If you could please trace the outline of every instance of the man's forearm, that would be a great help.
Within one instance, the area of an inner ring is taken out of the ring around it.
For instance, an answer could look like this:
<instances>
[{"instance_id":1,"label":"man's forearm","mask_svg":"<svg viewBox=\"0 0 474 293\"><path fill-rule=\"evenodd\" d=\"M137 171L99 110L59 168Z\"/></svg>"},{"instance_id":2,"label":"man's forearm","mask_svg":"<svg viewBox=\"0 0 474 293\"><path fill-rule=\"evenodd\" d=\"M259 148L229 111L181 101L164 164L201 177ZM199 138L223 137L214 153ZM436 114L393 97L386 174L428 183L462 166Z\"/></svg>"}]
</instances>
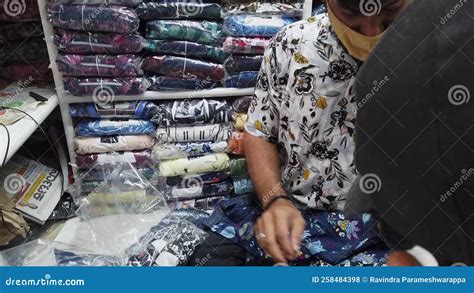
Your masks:
<instances>
[{"instance_id":1,"label":"man's forearm","mask_svg":"<svg viewBox=\"0 0 474 293\"><path fill-rule=\"evenodd\" d=\"M248 169L258 198L263 207L275 196L282 195L286 195L286 191L281 181L280 165L280 161L277 148L274 144L267 142L265 139L245 133L245 150Z\"/></svg>"}]
</instances>

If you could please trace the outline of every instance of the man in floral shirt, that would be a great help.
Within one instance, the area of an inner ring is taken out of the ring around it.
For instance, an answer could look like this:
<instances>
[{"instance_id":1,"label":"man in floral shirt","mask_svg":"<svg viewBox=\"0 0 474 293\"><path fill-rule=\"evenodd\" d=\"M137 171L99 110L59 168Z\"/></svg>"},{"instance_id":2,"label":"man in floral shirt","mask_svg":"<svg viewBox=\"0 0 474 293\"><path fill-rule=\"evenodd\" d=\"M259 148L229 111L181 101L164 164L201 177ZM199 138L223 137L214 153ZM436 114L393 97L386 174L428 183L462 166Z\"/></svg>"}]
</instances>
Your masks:
<instances>
[{"instance_id":1,"label":"man in floral shirt","mask_svg":"<svg viewBox=\"0 0 474 293\"><path fill-rule=\"evenodd\" d=\"M374 228L375 220L368 214L345 217L342 213L346 195L357 175L354 159L354 127L357 109L354 93L355 76L362 63L388 27L409 4L410 0L384 0L367 2L379 3L376 13L371 13L361 0L328 0L326 4L328 13L318 15L283 28L272 40L265 54L254 97L250 107L245 139L248 168L255 188L258 205L253 206L250 199L236 198L222 201L208 222L209 228L228 239L211 234L207 243L196 252L196 258L206 250L215 259L208 265L241 264L249 261L290 264L333 265L379 265L385 262L386 248ZM239 250L227 240L240 246L246 254L245 262L235 257ZM220 243L226 247L227 251L218 248ZM230 264L224 257L233 257Z\"/></svg>"}]
</instances>

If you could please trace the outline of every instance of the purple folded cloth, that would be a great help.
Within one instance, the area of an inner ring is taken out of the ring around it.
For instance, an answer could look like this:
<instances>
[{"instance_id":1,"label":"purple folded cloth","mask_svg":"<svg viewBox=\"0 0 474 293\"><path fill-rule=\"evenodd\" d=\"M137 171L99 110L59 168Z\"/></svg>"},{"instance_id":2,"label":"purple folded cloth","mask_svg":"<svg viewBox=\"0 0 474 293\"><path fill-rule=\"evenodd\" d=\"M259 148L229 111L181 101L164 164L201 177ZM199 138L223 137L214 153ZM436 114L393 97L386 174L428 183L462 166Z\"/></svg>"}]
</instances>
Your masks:
<instances>
[{"instance_id":1,"label":"purple folded cloth","mask_svg":"<svg viewBox=\"0 0 474 293\"><path fill-rule=\"evenodd\" d=\"M106 165L110 164L111 165L118 163L130 163L138 168L142 168L147 166L151 166L156 163L150 151L142 151L138 152L122 152L108 153L96 154L76 155L76 163L78 168L82 169L86 168L90 168L97 164Z\"/></svg>"},{"instance_id":2,"label":"purple folded cloth","mask_svg":"<svg viewBox=\"0 0 474 293\"><path fill-rule=\"evenodd\" d=\"M135 55L117 55L113 56L107 55L59 55L57 61L59 71L63 72L64 75L73 76L100 76L105 77L109 76L116 77L124 77L128 76L130 77L142 75L141 64L141 58Z\"/></svg>"},{"instance_id":3,"label":"purple folded cloth","mask_svg":"<svg viewBox=\"0 0 474 293\"><path fill-rule=\"evenodd\" d=\"M95 102L98 103L106 103L113 102L114 95L139 95L145 92L149 84L145 78L132 77L128 78L88 78L64 77L64 89L73 95L79 96L92 95Z\"/></svg>"}]
</instances>

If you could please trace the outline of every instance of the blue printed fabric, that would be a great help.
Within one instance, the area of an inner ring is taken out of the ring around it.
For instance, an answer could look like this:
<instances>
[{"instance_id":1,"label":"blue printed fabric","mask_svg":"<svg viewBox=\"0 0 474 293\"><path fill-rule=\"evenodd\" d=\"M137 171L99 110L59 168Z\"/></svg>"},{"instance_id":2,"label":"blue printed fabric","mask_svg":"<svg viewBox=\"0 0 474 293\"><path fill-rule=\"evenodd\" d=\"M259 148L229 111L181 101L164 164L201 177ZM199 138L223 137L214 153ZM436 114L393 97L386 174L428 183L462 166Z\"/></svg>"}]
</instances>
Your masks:
<instances>
[{"instance_id":1,"label":"blue printed fabric","mask_svg":"<svg viewBox=\"0 0 474 293\"><path fill-rule=\"evenodd\" d=\"M105 103L110 103L113 99L114 95L140 95L144 93L149 85L145 78L129 77L131 78L88 78L64 77L64 89L73 95L80 96L87 96L91 95L100 102Z\"/></svg>"},{"instance_id":2,"label":"blue printed fabric","mask_svg":"<svg viewBox=\"0 0 474 293\"><path fill-rule=\"evenodd\" d=\"M227 73L231 75L234 74L245 71L259 71L261 65L263 60L263 55L252 56L232 55L225 61L224 66Z\"/></svg>"},{"instance_id":3,"label":"blue printed fabric","mask_svg":"<svg viewBox=\"0 0 474 293\"><path fill-rule=\"evenodd\" d=\"M203 3L199 1L184 1L172 3L163 3L158 0L155 1L142 3L134 8L141 20L172 19L197 19L218 20L222 18L222 6L216 3Z\"/></svg>"},{"instance_id":4,"label":"blue printed fabric","mask_svg":"<svg viewBox=\"0 0 474 293\"><path fill-rule=\"evenodd\" d=\"M234 75L232 75L225 79L224 83L225 87L230 88L240 88L255 87L257 80L258 75L258 71L245 71Z\"/></svg>"},{"instance_id":5,"label":"blue printed fabric","mask_svg":"<svg viewBox=\"0 0 474 293\"><path fill-rule=\"evenodd\" d=\"M105 118L137 118L146 119L152 117L156 108L155 104L149 101L131 101L127 102L115 102L99 104L91 103L86 103L70 104L70 114L72 117Z\"/></svg>"},{"instance_id":6,"label":"blue printed fabric","mask_svg":"<svg viewBox=\"0 0 474 293\"><path fill-rule=\"evenodd\" d=\"M205 80L197 79L195 77L185 78L162 76L157 75L148 78L151 85L148 90L154 91L169 90L181 91L186 90L199 90L210 89L218 87L222 85L220 81Z\"/></svg>"},{"instance_id":7,"label":"blue printed fabric","mask_svg":"<svg viewBox=\"0 0 474 293\"><path fill-rule=\"evenodd\" d=\"M221 182L229 179L229 172L208 172L210 173L196 174L185 176L174 176L166 178L166 184L173 186L179 185L184 186L188 186L193 184L193 182L197 184L212 184Z\"/></svg>"},{"instance_id":8,"label":"blue printed fabric","mask_svg":"<svg viewBox=\"0 0 474 293\"><path fill-rule=\"evenodd\" d=\"M233 179L234 193L238 195L243 195L248 193L252 193L254 191L254 187L252 182L250 178L235 178Z\"/></svg>"},{"instance_id":9,"label":"blue printed fabric","mask_svg":"<svg viewBox=\"0 0 474 293\"><path fill-rule=\"evenodd\" d=\"M147 40L146 45L146 49L151 52L163 54L171 54L189 57L206 59L214 61L220 63L224 62L228 57L229 53L225 52L222 47L217 47L208 45L185 41L175 40Z\"/></svg>"},{"instance_id":10,"label":"blue printed fabric","mask_svg":"<svg viewBox=\"0 0 474 293\"><path fill-rule=\"evenodd\" d=\"M82 254L74 252L63 250L58 249L54 249L54 253L56 262L58 266L89 266L87 267L95 266L122 266L126 263L123 258L115 256L100 255L94 254Z\"/></svg>"},{"instance_id":11,"label":"blue printed fabric","mask_svg":"<svg viewBox=\"0 0 474 293\"><path fill-rule=\"evenodd\" d=\"M160 144L156 144L153 149L153 153L156 157L158 159L162 160L182 158L197 156L216 153L223 153L227 151L228 147L227 142L223 141L221 142L198 142L182 143Z\"/></svg>"},{"instance_id":12,"label":"blue printed fabric","mask_svg":"<svg viewBox=\"0 0 474 293\"><path fill-rule=\"evenodd\" d=\"M208 198L218 196L224 196L232 193L233 187L231 183L227 181L217 183L213 184L198 185L186 186L176 186L172 188L171 194L166 193L165 196L168 201L189 199Z\"/></svg>"},{"instance_id":13,"label":"blue printed fabric","mask_svg":"<svg viewBox=\"0 0 474 293\"><path fill-rule=\"evenodd\" d=\"M121 135L130 135L151 134L156 131L156 127L151 121L147 120L131 119L124 118L120 119L109 119L93 120L81 121L76 125L75 129L77 136L98 136Z\"/></svg>"},{"instance_id":14,"label":"blue printed fabric","mask_svg":"<svg viewBox=\"0 0 474 293\"><path fill-rule=\"evenodd\" d=\"M349 217L344 216L341 212L328 212L303 208L301 212L307 224L303 235L301 247L302 254L297 261L309 262L316 265L360 265L375 266L384 265L386 258L387 248L377 235L376 230L376 222L368 213ZM261 211L251 196L242 196L234 198L225 198L218 203L212 215L203 224L215 232L229 239L245 248L249 254L249 259L256 261L264 261L269 258L258 245L254 235L253 226Z\"/></svg>"},{"instance_id":15,"label":"blue printed fabric","mask_svg":"<svg viewBox=\"0 0 474 293\"><path fill-rule=\"evenodd\" d=\"M222 45L225 35L221 25L217 22L201 21L175 20L157 20L147 22L147 30L146 37L152 39L181 40L211 45Z\"/></svg>"},{"instance_id":16,"label":"blue printed fabric","mask_svg":"<svg viewBox=\"0 0 474 293\"><path fill-rule=\"evenodd\" d=\"M278 15L269 15L247 14L237 14L235 15L229 15L225 17L223 28L230 36L265 37L272 37L283 27L299 20L298 18Z\"/></svg>"}]
</instances>

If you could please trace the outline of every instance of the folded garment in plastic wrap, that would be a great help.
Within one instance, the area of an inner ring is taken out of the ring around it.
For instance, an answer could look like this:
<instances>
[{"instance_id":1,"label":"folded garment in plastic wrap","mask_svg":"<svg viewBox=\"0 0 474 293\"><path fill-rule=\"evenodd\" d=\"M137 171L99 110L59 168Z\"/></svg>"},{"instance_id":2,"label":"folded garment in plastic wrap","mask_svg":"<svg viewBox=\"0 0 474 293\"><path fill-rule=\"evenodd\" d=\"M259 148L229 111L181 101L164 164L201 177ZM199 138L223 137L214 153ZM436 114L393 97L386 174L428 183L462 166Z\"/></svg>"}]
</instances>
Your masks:
<instances>
[{"instance_id":1,"label":"folded garment in plastic wrap","mask_svg":"<svg viewBox=\"0 0 474 293\"><path fill-rule=\"evenodd\" d=\"M35 21L40 20L40 17L37 0L0 0L0 21L17 22Z\"/></svg>"},{"instance_id":2,"label":"folded garment in plastic wrap","mask_svg":"<svg viewBox=\"0 0 474 293\"><path fill-rule=\"evenodd\" d=\"M175 176L166 178L166 184L171 186L175 186L179 185L182 187L187 187L197 185L212 184L222 182L227 180L230 178L228 172L207 172L209 173L195 174L184 176Z\"/></svg>"},{"instance_id":3,"label":"folded garment in plastic wrap","mask_svg":"<svg viewBox=\"0 0 474 293\"><path fill-rule=\"evenodd\" d=\"M224 66L226 71L229 75L237 73L244 71L259 71L261 65L263 60L263 55L251 56L232 55L225 61Z\"/></svg>"},{"instance_id":4,"label":"folded garment in plastic wrap","mask_svg":"<svg viewBox=\"0 0 474 293\"><path fill-rule=\"evenodd\" d=\"M160 163L159 170L160 168L160 175L165 177L172 176L180 176L192 174L196 174L209 172L224 171L229 169L229 162L230 160L227 154L222 153L218 154L207 155L199 157L185 158L164 161Z\"/></svg>"},{"instance_id":5,"label":"folded garment in plastic wrap","mask_svg":"<svg viewBox=\"0 0 474 293\"><path fill-rule=\"evenodd\" d=\"M244 142L244 133L242 132L234 132L231 137L228 141L228 147L227 152L232 154L239 155L245 155Z\"/></svg>"},{"instance_id":6,"label":"folded garment in plastic wrap","mask_svg":"<svg viewBox=\"0 0 474 293\"><path fill-rule=\"evenodd\" d=\"M189 199L206 198L218 196L222 196L229 195L233 189L233 185L228 181L224 181L222 182L213 184L197 185L188 187L176 186L172 189L171 195L166 199L169 201Z\"/></svg>"},{"instance_id":7,"label":"folded garment in plastic wrap","mask_svg":"<svg viewBox=\"0 0 474 293\"><path fill-rule=\"evenodd\" d=\"M81 4L76 5L62 4L50 4L47 6L48 20L51 22L53 26L68 29L88 31L123 33L132 33L138 30L139 26L139 18L133 9L119 6L111 6L101 5L101 6Z\"/></svg>"},{"instance_id":8,"label":"folded garment in plastic wrap","mask_svg":"<svg viewBox=\"0 0 474 293\"><path fill-rule=\"evenodd\" d=\"M226 52L233 53L243 54L262 55L264 54L265 50L269 43L269 39L258 37L251 38L241 37L234 37L230 36L225 39L223 44L223 48Z\"/></svg>"},{"instance_id":9,"label":"folded garment in plastic wrap","mask_svg":"<svg viewBox=\"0 0 474 293\"><path fill-rule=\"evenodd\" d=\"M172 126L168 127L158 128L156 132L157 143L160 144L172 143L187 142L195 142L214 141L212 142L226 141L232 134L232 128L230 125L216 124L212 124L208 125L184 126Z\"/></svg>"},{"instance_id":10,"label":"folded garment in plastic wrap","mask_svg":"<svg viewBox=\"0 0 474 293\"><path fill-rule=\"evenodd\" d=\"M59 71L63 72L64 75L75 76L87 76L110 77L131 77L143 75L141 68L141 57L134 55L117 55L113 56L109 55L59 55L57 61Z\"/></svg>"},{"instance_id":11,"label":"folded garment in plastic wrap","mask_svg":"<svg viewBox=\"0 0 474 293\"><path fill-rule=\"evenodd\" d=\"M43 60L45 61L49 59L46 45L45 41L41 38L32 38L27 41L23 40L18 40L10 42L7 44L3 44L0 53L0 62L6 62L10 64L23 64L35 61Z\"/></svg>"},{"instance_id":12,"label":"folded garment in plastic wrap","mask_svg":"<svg viewBox=\"0 0 474 293\"><path fill-rule=\"evenodd\" d=\"M145 2L138 5L135 9L140 19L145 20L172 19L194 19L217 20L222 19L222 6L216 3L203 3L200 1L188 1L164 2L157 0L153 2Z\"/></svg>"},{"instance_id":13,"label":"folded garment in plastic wrap","mask_svg":"<svg viewBox=\"0 0 474 293\"><path fill-rule=\"evenodd\" d=\"M184 100L179 100L160 102L157 103L157 107L151 120L159 126L183 125L196 124L206 124L227 123L233 121L233 112L230 103L224 100L200 99L188 99Z\"/></svg>"},{"instance_id":14,"label":"folded garment in plastic wrap","mask_svg":"<svg viewBox=\"0 0 474 293\"><path fill-rule=\"evenodd\" d=\"M236 115L235 113L234 122L235 120L234 124L235 128L240 131L244 131L245 129L245 125L248 119L248 115L243 113L237 113Z\"/></svg>"},{"instance_id":15,"label":"folded garment in plastic wrap","mask_svg":"<svg viewBox=\"0 0 474 293\"><path fill-rule=\"evenodd\" d=\"M21 23L2 23L0 26L0 43L7 41L39 37L43 36L43 32L41 22L23 22Z\"/></svg>"},{"instance_id":16,"label":"folded garment in plastic wrap","mask_svg":"<svg viewBox=\"0 0 474 293\"><path fill-rule=\"evenodd\" d=\"M215 22L203 21L202 22L198 21L176 20L177 21L169 20L157 20L155 21L151 21L147 23L147 30L146 37L153 39L182 40L211 45L221 45L224 39L225 35L220 24Z\"/></svg>"},{"instance_id":17,"label":"folded garment in plastic wrap","mask_svg":"<svg viewBox=\"0 0 474 293\"><path fill-rule=\"evenodd\" d=\"M134 7L142 2L142 0L50 0L49 2L53 3L62 4L80 4L99 5L116 5L130 7Z\"/></svg>"},{"instance_id":18,"label":"folded garment in plastic wrap","mask_svg":"<svg viewBox=\"0 0 474 293\"><path fill-rule=\"evenodd\" d=\"M260 2L254 1L256 2L244 3L229 3L224 6L225 10L225 13L230 14L250 13L275 14L291 16L296 17L301 17L303 10L303 4L301 1L297 1L286 3L274 3Z\"/></svg>"},{"instance_id":19,"label":"folded garment in plastic wrap","mask_svg":"<svg viewBox=\"0 0 474 293\"><path fill-rule=\"evenodd\" d=\"M143 64L142 66L143 70L163 75L185 78L193 78L207 80L220 80L224 78L225 72L223 65L192 59L189 59L185 57L180 57L167 55L165 56L158 56L148 57L143 60Z\"/></svg>"},{"instance_id":20,"label":"folded garment in plastic wrap","mask_svg":"<svg viewBox=\"0 0 474 293\"><path fill-rule=\"evenodd\" d=\"M258 75L259 71L245 71L234 75L232 75L225 79L224 83L225 87L245 88L250 87L255 87L257 80Z\"/></svg>"},{"instance_id":21,"label":"folded garment in plastic wrap","mask_svg":"<svg viewBox=\"0 0 474 293\"><path fill-rule=\"evenodd\" d=\"M74 266L72 267L81 266L88 266L86 267L95 266L123 266L124 264L123 260L120 256L100 255L92 254L80 253L73 251L69 251L57 249L54 249L55 258L56 260L57 266Z\"/></svg>"},{"instance_id":22,"label":"folded garment in plastic wrap","mask_svg":"<svg viewBox=\"0 0 474 293\"><path fill-rule=\"evenodd\" d=\"M210 212L214 209L216 205L222 198L222 196L217 196L215 197L196 199L183 200L171 202L167 203L171 210L178 209L192 208L197 209L201 211Z\"/></svg>"},{"instance_id":23,"label":"folded garment in plastic wrap","mask_svg":"<svg viewBox=\"0 0 474 293\"><path fill-rule=\"evenodd\" d=\"M77 154L101 153L118 151L122 151L141 150L149 148L154 145L154 141L153 137L146 135L128 135L126 136L118 136L96 137L80 138L76 137L74 140L75 149Z\"/></svg>"},{"instance_id":24,"label":"folded garment in plastic wrap","mask_svg":"<svg viewBox=\"0 0 474 293\"><path fill-rule=\"evenodd\" d=\"M96 154L76 155L76 163L78 168L83 169L88 169L99 165L110 166L114 164L130 164L138 168L142 168L150 166L154 166L157 162L153 158L151 151L142 151L138 152L120 152L110 153Z\"/></svg>"},{"instance_id":25,"label":"folded garment in plastic wrap","mask_svg":"<svg viewBox=\"0 0 474 293\"><path fill-rule=\"evenodd\" d=\"M229 35L234 36L263 37L272 37L283 27L299 20L298 18L279 15L236 14L234 15L227 15L224 19L224 23L223 28Z\"/></svg>"},{"instance_id":26,"label":"folded garment in plastic wrap","mask_svg":"<svg viewBox=\"0 0 474 293\"><path fill-rule=\"evenodd\" d=\"M151 121L147 120L143 120L123 118L118 119L105 119L93 120L81 121L76 125L75 130L77 135L86 137L93 136L127 135L152 134L156 132L156 127Z\"/></svg>"},{"instance_id":27,"label":"folded garment in plastic wrap","mask_svg":"<svg viewBox=\"0 0 474 293\"><path fill-rule=\"evenodd\" d=\"M171 54L189 57L199 59L206 59L214 61L220 63L224 62L228 57L229 53L225 52L221 47L217 47L193 42L174 40L154 40L148 39L145 46L148 51L156 53L167 54Z\"/></svg>"},{"instance_id":28,"label":"folded garment in plastic wrap","mask_svg":"<svg viewBox=\"0 0 474 293\"><path fill-rule=\"evenodd\" d=\"M54 31L53 42L58 49L60 51L77 54L123 54L140 52L143 48L144 40L140 35L134 34L121 34L77 31L55 28Z\"/></svg>"},{"instance_id":29,"label":"folded garment in plastic wrap","mask_svg":"<svg viewBox=\"0 0 474 293\"><path fill-rule=\"evenodd\" d=\"M193 77L189 78L183 78L164 76L153 76L148 78L150 85L149 90L153 91L168 90L178 91L191 90L199 90L210 89L222 86L222 83L219 81L205 80L197 79Z\"/></svg>"},{"instance_id":30,"label":"folded garment in plastic wrap","mask_svg":"<svg viewBox=\"0 0 474 293\"><path fill-rule=\"evenodd\" d=\"M149 101L128 101L126 102L113 102L105 104L86 103L72 104L70 106L70 114L72 117L103 118L136 118L147 119L152 117L156 108L155 104Z\"/></svg>"},{"instance_id":31,"label":"folded garment in plastic wrap","mask_svg":"<svg viewBox=\"0 0 474 293\"><path fill-rule=\"evenodd\" d=\"M212 142L190 143L163 144L156 144L153 149L153 153L157 159L163 160L172 159L183 158L215 153L222 153L227 151L228 147L227 142L224 141L220 142Z\"/></svg>"},{"instance_id":32,"label":"folded garment in plastic wrap","mask_svg":"<svg viewBox=\"0 0 474 293\"><path fill-rule=\"evenodd\" d=\"M230 162L229 164L230 172L231 177L234 178L249 177L249 171L248 173L246 158L233 158Z\"/></svg>"},{"instance_id":33,"label":"folded garment in plastic wrap","mask_svg":"<svg viewBox=\"0 0 474 293\"><path fill-rule=\"evenodd\" d=\"M242 195L244 194L251 193L254 191L254 187L251 179L249 178L235 178L234 180L233 178L233 183L234 193L238 195Z\"/></svg>"},{"instance_id":34,"label":"folded garment in plastic wrap","mask_svg":"<svg viewBox=\"0 0 474 293\"><path fill-rule=\"evenodd\" d=\"M49 60L41 60L39 61L30 62L27 64L14 64L4 65L0 66L0 79L9 80L13 81L26 80L30 79L36 81L53 81L53 77L52 72L49 68ZM34 70L31 69L34 68Z\"/></svg>"},{"instance_id":35,"label":"folded garment in plastic wrap","mask_svg":"<svg viewBox=\"0 0 474 293\"><path fill-rule=\"evenodd\" d=\"M244 96L234 100L232 104L233 110L238 113L247 113L253 98L252 96Z\"/></svg>"},{"instance_id":36,"label":"folded garment in plastic wrap","mask_svg":"<svg viewBox=\"0 0 474 293\"><path fill-rule=\"evenodd\" d=\"M113 99L113 95L139 95L144 93L149 85L147 79L138 77L122 78L92 78L64 77L64 89L73 95L79 96L92 95L96 100L102 104L110 103Z\"/></svg>"}]
</instances>

